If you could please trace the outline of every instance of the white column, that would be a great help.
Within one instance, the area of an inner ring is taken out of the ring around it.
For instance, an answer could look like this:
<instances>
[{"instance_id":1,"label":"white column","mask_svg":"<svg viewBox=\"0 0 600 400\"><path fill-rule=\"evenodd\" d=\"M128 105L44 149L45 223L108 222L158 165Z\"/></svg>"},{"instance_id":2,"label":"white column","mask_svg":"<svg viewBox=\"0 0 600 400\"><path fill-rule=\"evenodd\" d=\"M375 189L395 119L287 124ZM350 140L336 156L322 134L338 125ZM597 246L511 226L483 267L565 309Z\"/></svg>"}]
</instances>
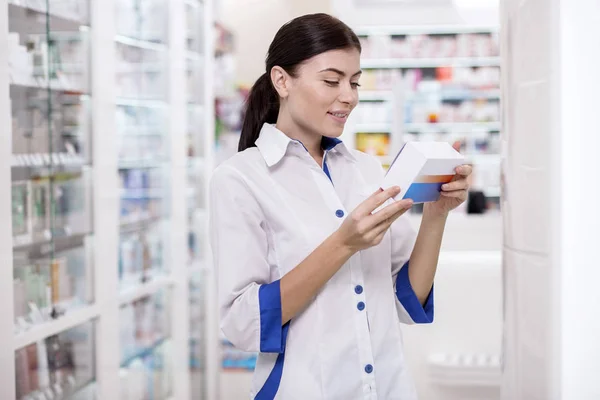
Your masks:
<instances>
[{"instance_id":1,"label":"white column","mask_svg":"<svg viewBox=\"0 0 600 400\"><path fill-rule=\"evenodd\" d=\"M183 0L169 0L169 63L168 67L169 81L169 119L170 173L168 178L170 187L170 222L168 262L174 282L171 309L173 352L169 355L173 369L174 399L186 400L190 398L189 345L190 328L189 323L189 292L187 254L187 215L186 194L187 182L186 125L187 116L186 57L186 40L185 5Z\"/></svg>"},{"instance_id":2,"label":"white column","mask_svg":"<svg viewBox=\"0 0 600 400\"><path fill-rule=\"evenodd\" d=\"M560 244L560 275L558 279L561 285L561 342L560 367L563 399L600 399L600 262L600 184L597 177L600 172L600 131L597 126L600 84L600 2L596 0L560 0L560 45L561 53L559 69L561 73L560 86L560 150L561 158L560 175L561 187L553 193L560 198L560 221L558 225Z\"/></svg>"},{"instance_id":3,"label":"white column","mask_svg":"<svg viewBox=\"0 0 600 400\"><path fill-rule=\"evenodd\" d=\"M205 83L204 104L204 147L205 151L203 189L203 204L206 209L210 208L208 187L214 164L215 132L215 105L214 82L215 76L214 72L215 18L215 4L213 0L204 0L204 46L205 62L204 79ZM205 220L203 249L207 266L205 289L205 331L206 335L205 346L206 362L205 369L207 386L206 393L208 399L219 399L219 377L221 366L221 349L219 331L219 317L217 297L217 286L216 273L213 268L210 246L208 240L208 216Z\"/></svg>"},{"instance_id":4,"label":"white column","mask_svg":"<svg viewBox=\"0 0 600 400\"><path fill-rule=\"evenodd\" d=\"M0 249L0 292L4 311L3 322L0 327L0 375L4 384L0 386L0 399L15 399L15 370L14 349L13 345L14 339L13 273L12 269L13 261L12 252L11 183L12 138L11 129L11 112L9 87L8 34L9 29L8 20L8 5L6 0L0 0L0 121L3 121L0 131L0 189L0 222Z\"/></svg>"},{"instance_id":5,"label":"white column","mask_svg":"<svg viewBox=\"0 0 600 400\"><path fill-rule=\"evenodd\" d=\"M96 324L96 374L98 385L97 399L118 399L120 395L119 374L120 362L119 321L119 287L118 266L119 228L119 195L116 129L115 84L115 15L116 11L114 0L91 0L91 42L92 112L93 198L94 253L94 280L95 300L99 307L100 317Z\"/></svg>"},{"instance_id":6,"label":"white column","mask_svg":"<svg viewBox=\"0 0 600 400\"><path fill-rule=\"evenodd\" d=\"M503 74L504 142L503 176L504 186L503 208L505 233L504 252L504 301L505 307L503 400L600 399L600 385L597 374L600 369L600 322L597 317L600 294L596 286L600 279L598 252L600 224L600 210L596 204L600 192L595 178L600 170L600 162L597 156L600 141L595 124L597 94L600 90L600 78L596 72L600 67L600 2L592 0L571 1L565 0L504 0L501 5Z\"/></svg>"}]
</instances>

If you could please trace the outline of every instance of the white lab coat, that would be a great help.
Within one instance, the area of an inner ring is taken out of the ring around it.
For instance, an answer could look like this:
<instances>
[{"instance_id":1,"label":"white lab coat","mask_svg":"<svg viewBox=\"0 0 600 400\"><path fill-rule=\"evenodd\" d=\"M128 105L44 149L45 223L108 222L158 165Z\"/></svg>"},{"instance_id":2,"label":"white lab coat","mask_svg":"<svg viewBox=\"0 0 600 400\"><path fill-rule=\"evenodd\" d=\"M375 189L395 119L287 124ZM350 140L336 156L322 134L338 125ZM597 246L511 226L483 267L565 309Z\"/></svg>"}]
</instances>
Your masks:
<instances>
[{"instance_id":1,"label":"white lab coat","mask_svg":"<svg viewBox=\"0 0 600 400\"><path fill-rule=\"evenodd\" d=\"M381 165L375 157L347 148L338 139L324 138L325 163L320 167L300 142L291 139L272 125L264 124L256 147L237 154L217 168L211 180L211 197L210 231L215 266L218 272L221 328L226 337L239 349L259 353L253 380L251 399L320 400L416 400L415 389L405 363L399 323L427 323L433 320L433 292L423 308L412 289L408 277L409 259L415 240L415 232L405 217L399 218L378 246L356 253L327 283L304 311L282 327L279 279L296 266L339 227L345 217L361 202L374 192L383 176Z\"/></svg>"}]
</instances>

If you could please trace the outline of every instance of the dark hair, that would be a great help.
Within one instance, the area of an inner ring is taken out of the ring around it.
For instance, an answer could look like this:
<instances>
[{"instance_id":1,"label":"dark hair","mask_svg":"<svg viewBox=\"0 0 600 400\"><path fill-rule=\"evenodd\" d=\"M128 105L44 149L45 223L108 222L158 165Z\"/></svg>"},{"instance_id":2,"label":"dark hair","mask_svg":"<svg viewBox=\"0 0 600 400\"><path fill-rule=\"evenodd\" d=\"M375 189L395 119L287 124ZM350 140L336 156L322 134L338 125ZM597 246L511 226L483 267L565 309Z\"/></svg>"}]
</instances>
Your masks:
<instances>
[{"instance_id":1,"label":"dark hair","mask_svg":"<svg viewBox=\"0 0 600 400\"><path fill-rule=\"evenodd\" d=\"M270 123L275 123L279 112L279 96L272 84L270 76L271 69L275 66L279 66L292 76L296 76L296 70L299 64L317 55L331 50L351 48L356 48L360 53L361 49L360 41L354 32L345 24L335 17L322 13L306 15L296 18L283 25L276 34L269 48L266 60L266 71L255 83L251 89L247 100L238 151L242 151L250 147L254 147L262 126L265 122Z\"/></svg>"}]
</instances>

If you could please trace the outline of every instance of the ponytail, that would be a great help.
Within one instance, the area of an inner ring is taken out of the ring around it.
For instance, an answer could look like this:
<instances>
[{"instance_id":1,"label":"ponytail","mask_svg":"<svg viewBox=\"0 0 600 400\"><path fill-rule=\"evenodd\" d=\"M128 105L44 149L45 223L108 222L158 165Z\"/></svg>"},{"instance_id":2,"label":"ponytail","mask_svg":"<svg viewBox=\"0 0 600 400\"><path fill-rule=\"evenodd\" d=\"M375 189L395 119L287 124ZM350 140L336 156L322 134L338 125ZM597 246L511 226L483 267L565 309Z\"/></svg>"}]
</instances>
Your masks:
<instances>
[{"instance_id":1,"label":"ponytail","mask_svg":"<svg viewBox=\"0 0 600 400\"><path fill-rule=\"evenodd\" d=\"M264 73L255 83L251 89L246 104L245 114L242 127L238 148L240 152L251 147L255 147L255 143L259 136L262 127L264 123L275 123L279 112L279 97L272 84L268 73Z\"/></svg>"}]
</instances>

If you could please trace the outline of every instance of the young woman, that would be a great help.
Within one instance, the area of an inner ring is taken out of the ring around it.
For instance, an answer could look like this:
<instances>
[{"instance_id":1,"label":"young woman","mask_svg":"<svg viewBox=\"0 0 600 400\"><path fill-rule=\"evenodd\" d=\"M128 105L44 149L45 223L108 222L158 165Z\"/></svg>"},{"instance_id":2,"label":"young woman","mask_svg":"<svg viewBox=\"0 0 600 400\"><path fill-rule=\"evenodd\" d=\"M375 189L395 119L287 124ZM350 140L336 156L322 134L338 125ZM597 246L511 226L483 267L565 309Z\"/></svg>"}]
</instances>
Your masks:
<instances>
[{"instance_id":1,"label":"young woman","mask_svg":"<svg viewBox=\"0 0 600 400\"><path fill-rule=\"evenodd\" d=\"M259 353L251 395L253 399L318 400L411 400L417 397L405 363L399 323L430 323L433 319L433 283L447 214L466 199L470 166L458 167L456 180L444 186L440 201L426 204L418 236L403 215L412 205L411 200L391 201L400 189L378 190L384 171L376 158L346 147L339 139L346 121L358 101L361 45L352 30L340 21L323 13L296 18L279 29L269 49L265 71L250 92L237 155L217 167L211 182L211 240L218 275L222 333L239 349Z\"/></svg>"}]
</instances>

